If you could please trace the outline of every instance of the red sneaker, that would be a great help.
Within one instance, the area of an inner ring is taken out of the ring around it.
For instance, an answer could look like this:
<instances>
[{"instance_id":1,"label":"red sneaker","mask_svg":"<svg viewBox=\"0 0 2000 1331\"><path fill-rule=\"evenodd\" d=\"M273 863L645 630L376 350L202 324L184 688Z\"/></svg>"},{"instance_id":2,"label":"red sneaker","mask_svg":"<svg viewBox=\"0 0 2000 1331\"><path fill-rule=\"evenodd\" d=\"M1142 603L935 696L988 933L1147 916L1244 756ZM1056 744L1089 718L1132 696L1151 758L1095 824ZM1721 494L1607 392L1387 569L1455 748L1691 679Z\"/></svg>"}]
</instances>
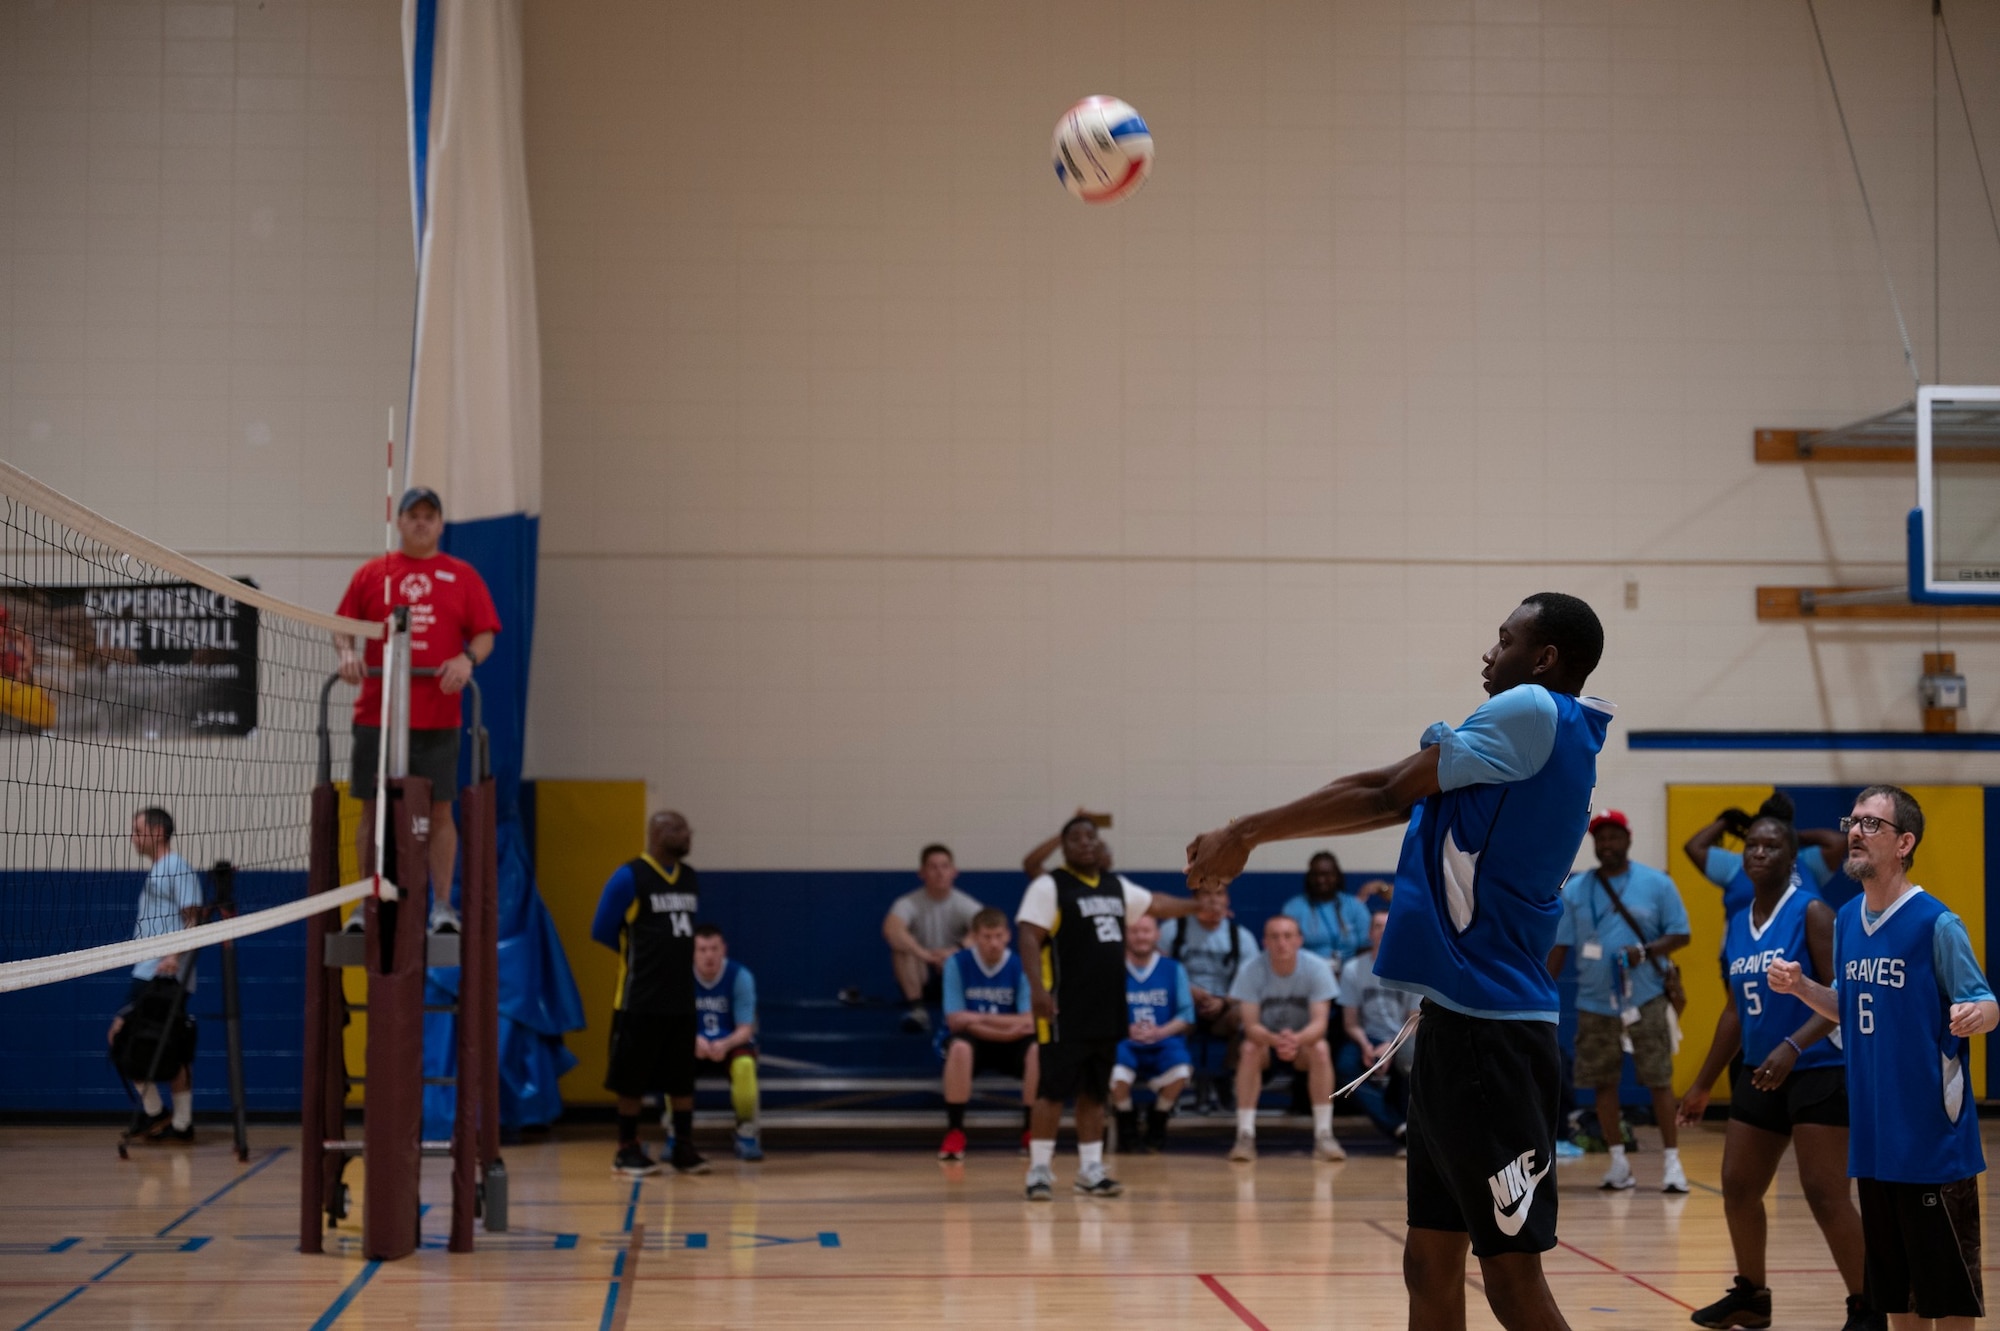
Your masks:
<instances>
[{"instance_id":1,"label":"red sneaker","mask_svg":"<svg viewBox=\"0 0 2000 1331\"><path fill-rule=\"evenodd\" d=\"M968 1143L965 1134L961 1129L953 1128L946 1133L938 1153L938 1158L942 1161L963 1161Z\"/></svg>"},{"instance_id":2,"label":"red sneaker","mask_svg":"<svg viewBox=\"0 0 2000 1331\"><path fill-rule=\"evenodd\" d=\"M1024 1156L1031 1156L1031 1130L1025 1128L1021 1134L1019 1153Z\"/></svg>"}]
</instances>

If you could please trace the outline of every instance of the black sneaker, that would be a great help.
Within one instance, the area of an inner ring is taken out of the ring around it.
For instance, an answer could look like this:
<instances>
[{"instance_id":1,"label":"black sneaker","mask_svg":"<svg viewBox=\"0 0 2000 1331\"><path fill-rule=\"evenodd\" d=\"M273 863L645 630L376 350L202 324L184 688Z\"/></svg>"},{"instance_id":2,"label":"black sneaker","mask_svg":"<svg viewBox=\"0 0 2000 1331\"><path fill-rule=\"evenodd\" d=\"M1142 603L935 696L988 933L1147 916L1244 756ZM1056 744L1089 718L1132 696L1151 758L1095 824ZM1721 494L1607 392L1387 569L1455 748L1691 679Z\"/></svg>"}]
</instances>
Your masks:
<instances>
[{"instance_id":1,"label":"black sneaker","mask_svg":"<svg viewBox=\"0 0 2000 1331\"><path fill-rule=\"evenodd\" d=\"M195 1135L192 1123L182 1128L173 1128L170 1116L148 1132L145 1139L149 1142L163 1144L169 1143L184 1144L193 1144Z\"/></svg>"},{"instance_id":2,"label":"black sneaker","mask_svg":"<svg viewBox=\"0 0 2000 1331\"><path fill-rule=\"evenodd\" d=\"M613 1172L633 1177L644 1177L657 1173L661 1166L648 1153L643 1146L635 1142L620 1147L614 1159Z\"/></svg>"},{"instance_id":3,"label":"black sneaker","mask_svg":"<svg viewBox=\"0 0 2000 1331\"><path fill-rule=\"evenodd\" d=\"M931 1031L932 1023L927 1009L921 1005L912 1005L906 1009L900 1023L900 1029L907 1034L923 1034Z\"/></svg>"},{"instance_id":4,"label":"black sneaker","mask_svg":"<svg viewBox=\"0 0 2000 1331\"><path fill-rule=\"evenodd\" d=\"M1886 1314L1868 1308L1865 1295L1848 1295L1846 1303L1847 1315L1841 1331L1887 1331Z\"/></svg>"},{"instance_id":5,"label":"black sneaker","mask_svg":"<svg viewBox=\"0 0 2000 1331\"><path fill-rule=\"evenodd\" d=\"M690 1146L684 1147L677 1143L668 1163L676 1173L686 1175L707 1175L711 1168L708 1161Z\"/></svg>"},{"instance_id":6,"label":"black sneaker","mask_svg":"<svg viewBox=\"0 0 2000 1331\"><path fill-rule=\"evenodd\" d=\"M1772 1324L1771 1295L1768 1288L1755 1286L1742 1277L1737 1275L1730 1290L1718 1301L1694 1312L1689 1319L1696 1325L1707 1328L1768 1328Z\"/></svg>"}]
</instances>

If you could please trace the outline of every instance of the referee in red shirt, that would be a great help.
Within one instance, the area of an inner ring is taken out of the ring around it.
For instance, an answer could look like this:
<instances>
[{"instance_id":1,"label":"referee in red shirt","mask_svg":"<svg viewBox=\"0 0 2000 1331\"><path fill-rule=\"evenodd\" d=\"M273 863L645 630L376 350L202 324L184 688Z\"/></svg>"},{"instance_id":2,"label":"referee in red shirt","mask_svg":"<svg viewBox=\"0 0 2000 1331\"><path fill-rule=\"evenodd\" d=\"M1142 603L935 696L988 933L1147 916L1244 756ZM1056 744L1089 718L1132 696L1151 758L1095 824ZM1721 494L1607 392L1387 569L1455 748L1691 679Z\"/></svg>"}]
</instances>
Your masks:
<instances>
[{"instance_id":1,"label":"referee in red shirt","mask_svg":"<svg viewBox=\"0 0 2000 1331\"><path fill-rule=\"evenodd\" d=\"M430 488L407 489L397 507L401 549L369 561L354 574L337 610L341 616L381 623L395 606L410 606L410 642L409 775L430 780L432 800L429 846L433 927L457 928L449 897L458 840L451 806L456 794L462 719L460 695L477 665L489 657L500 621L486 585L471 564L439 551L444 522L440 497ZM350 793L364 805L356 841L361 874L373 872L372 844L381 719L381 678L382 640L368 640L363 657L351 636L336 635L340 676L361 689L355 708ZM429 668L438 673L419 677L414 671Z\"/></svg>"}]
</instances>

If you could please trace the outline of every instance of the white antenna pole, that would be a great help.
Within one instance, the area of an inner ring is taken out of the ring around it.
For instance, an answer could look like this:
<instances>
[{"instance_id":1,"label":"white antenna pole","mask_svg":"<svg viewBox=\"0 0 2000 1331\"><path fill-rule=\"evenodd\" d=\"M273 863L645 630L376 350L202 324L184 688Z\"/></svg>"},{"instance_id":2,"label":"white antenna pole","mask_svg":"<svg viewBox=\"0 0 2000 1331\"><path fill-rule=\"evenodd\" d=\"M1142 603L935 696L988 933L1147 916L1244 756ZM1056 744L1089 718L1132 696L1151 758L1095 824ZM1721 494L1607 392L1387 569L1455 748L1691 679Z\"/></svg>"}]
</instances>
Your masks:
<instances>
[{"instance_id":1,"label":"white antenna pole","mask_svg":"<svg viewBox=\"0 0 2000 1331\"><path fill-rule=\"evenodd\" d=\"M387 791L387 765L391 721L394 714L392 699L394 684L393 660L395 643L391 572L388 558L396 549L395 513L394 408L388 408L385 453L385 557L383 565L383 594L386 630L381 657L382 685L373 842L374 846L374 891L377 898L382 896L382 871L385 849Z\"/></svg>"}]
</instances>

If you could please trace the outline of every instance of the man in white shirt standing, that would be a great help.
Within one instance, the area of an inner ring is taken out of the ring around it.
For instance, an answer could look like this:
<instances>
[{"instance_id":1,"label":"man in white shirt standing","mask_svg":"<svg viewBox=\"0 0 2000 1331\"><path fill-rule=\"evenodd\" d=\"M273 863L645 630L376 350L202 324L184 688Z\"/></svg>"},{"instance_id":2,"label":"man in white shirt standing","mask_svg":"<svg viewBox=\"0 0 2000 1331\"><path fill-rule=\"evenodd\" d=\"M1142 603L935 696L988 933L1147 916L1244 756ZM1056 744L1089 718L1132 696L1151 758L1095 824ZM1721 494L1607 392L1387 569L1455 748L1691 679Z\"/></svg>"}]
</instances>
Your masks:
<instances>
[{"instance_id":1,"label":"man in white shirt standing","mask_svg":"<svg viewBox=\"0 0 2000 1331\"><path fill-rule=\"evenodd\" d=\"M148 807L133 814L130 831L131 845L152 864L139 900L133 939L157 937L200 924L206 898L198 874L171 845L175 830L173 817L161 807ZM171 1083L171 1114L162 1104L157 1084L137 1083L143 1116L129 1135L151 1141L192 1142L192 1084L193 1024L183 1011L189 1062L176 1072ZM178 977L190 995L195 987L194 955L187 952L146 960L134 966L127 1006L114 1018L108 1038L114 1040L133 1004L157 976Z\"/></svg>"}]
</instances>

